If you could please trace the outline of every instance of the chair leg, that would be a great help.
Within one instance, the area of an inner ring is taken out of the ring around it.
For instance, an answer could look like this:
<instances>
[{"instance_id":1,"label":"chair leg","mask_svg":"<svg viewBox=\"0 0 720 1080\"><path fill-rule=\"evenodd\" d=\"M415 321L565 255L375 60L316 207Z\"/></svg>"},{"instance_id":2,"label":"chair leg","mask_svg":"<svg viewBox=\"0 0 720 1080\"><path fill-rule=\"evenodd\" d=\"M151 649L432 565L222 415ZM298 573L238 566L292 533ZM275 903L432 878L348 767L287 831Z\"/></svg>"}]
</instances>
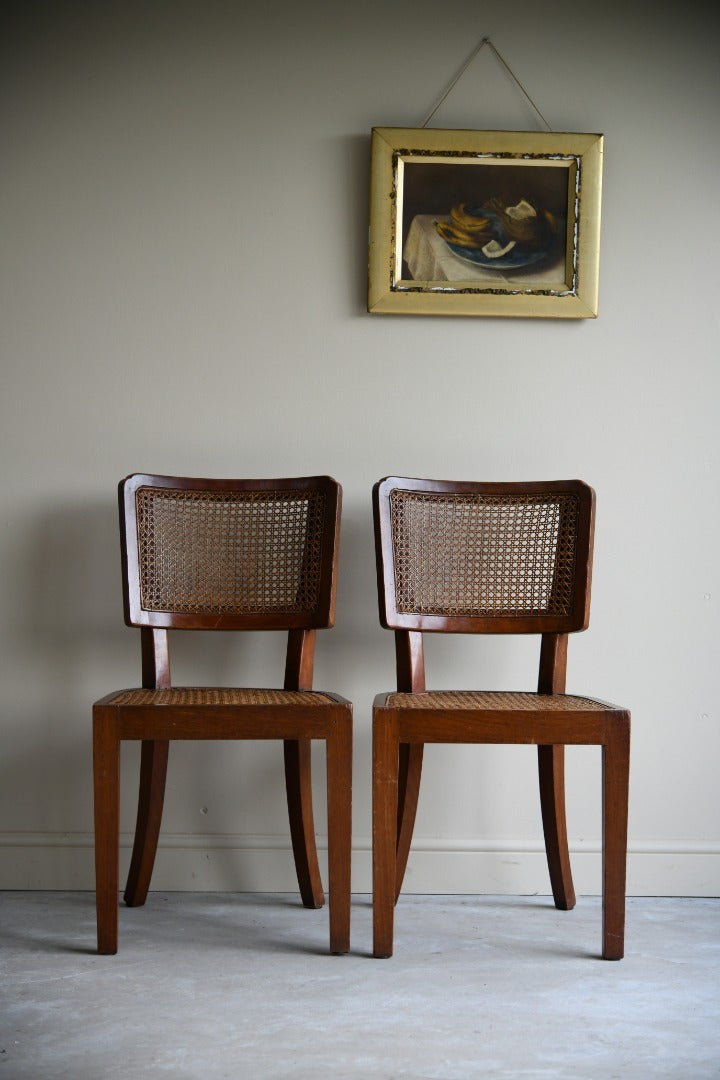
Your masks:
<instances>
[{"instance_id":1,"label":"chair leg","mask_svg":"<svg viewBox=\"0 0 720 1080\"><path fill-rule=\"evenodd\" d=\"M399 751L399 771L395 894L395 903L399 897L406 870L411 844L418 804L423 758L424 743L401 743Z\"/></svg>"},{"instance_id":2,"label":"chair leg","mask_svg":"<svg viewBox=\"0 0 720 1080\"><path fill-rule=\"evenodd\" d=\"M610 960L622 959L624 952L624 944L629 773L630 718L627 712L614 728L603 750L603 958Z\"/></svg>"},{"instance_id":3,"label":"chair leg","mask_svg":"<svg viewBox=\"0 0 720 1080\"><path fill-rule=\"evenodd\" d=\"M399 747L393 723L381 714L375 713L373 725L373 953L377 958L393 956L393 942L395 891L397 876L397 834Z\"/></svg>"},{"instance_id":4,"label":"chair leg","mask_svg":"<svg viewBox=\"0 0 720 1080\"><path fill-rule=\"evenodd\" d=\"M347 707L339 713L335 731L327 740L328 867L330 950L334 955L348 953L350 945L352 797L352 711Z\"/></svg>"},{"instance_id":5,"label":"chair leg","mask_svg":"<svg viewBox=\"0 0 720 1080\"><path fill-rule=\"evenodd\" d=\"M561 745L540 745L538 749L538 764L541 808L548 865L555 906L561 910L570 910L575 906L576 900L573 884L569 856L566 824L564 770L565 748Z\"/></svg>"},{"instance_id":6,"label":"chair leg","mask_svg":"<svg viewBox=\"0 0 720 1080\"><path fill-rule=\"evenodd\" d=\"M120 745L115 726L114 711L95 708L93 715L93 753L97 935L99 954L116 954L118 946L119 836L120 752Z\"/></svg>"},{"instance_id":7,"label":"chair leg","mask_svg":"<svg viewBox=\"0 0 720 1080\"><path fill-rule=\"evenodd\" d=\"M124 896L125 903L130 907L143 906L147 897L156 855L163 809L168 759L169 745L168 740L144 740L142 744L137 820L133 850Z\"/></svg>"},{"instance_id":8,"label":"chair leg","mask_svg":"<svg viewBox=\"0 0 720 1080\"><path fill-rule=\"evenodd\" d=\"M309 739L284 740L285 777L291 838L299 887L303 905L309 908L323 907L324 897L317 855L313 814L311 766L311 743Z\"/></svg>"}]
</instances>

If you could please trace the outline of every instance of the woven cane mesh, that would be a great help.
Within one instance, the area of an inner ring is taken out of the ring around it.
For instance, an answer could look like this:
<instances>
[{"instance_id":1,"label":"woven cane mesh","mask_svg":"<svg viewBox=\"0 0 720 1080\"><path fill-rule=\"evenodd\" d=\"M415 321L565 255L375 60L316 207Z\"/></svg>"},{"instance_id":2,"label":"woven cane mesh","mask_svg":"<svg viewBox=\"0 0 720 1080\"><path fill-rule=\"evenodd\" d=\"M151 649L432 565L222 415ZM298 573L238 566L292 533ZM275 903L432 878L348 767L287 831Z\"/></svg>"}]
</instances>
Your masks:
<instances>
[{"instance_id":1,"label":"woven cane mesh","mask_svg":"<svg viewBox=\"0 0 720 1080\"><path fill-rule=\"evenodd\" d=\"M572 614L574 590L579 499L572 493L522 495L446 494L418 492L395 489L390 495L397 611L401 614L479 617L567 616Z\"/></svg>"},{"instance_id":2,"label":"woven cane mesh","mask_svg":"<svg viewBox=\"0 0 720 1080\"><path fill-rule=\"evenodd\" d=\"M316 611L319 599L325 498L321 491L264 491L260 492L183 490L141 487L136 494L141 605L144 610L183 613L240 614L290 614Z\"/></svg>"},{"instance_id":3,"label":"woven cane mesh","mask_svg":"<svg viewBox=\"0 0 720 1080\"><path fill-rule=\"evenodd\" d=\"M533 711L548 713L575 711L606 711L607 706L591 699L561 695L543 695L534 693L510 692L437 691L422 693L393 693L388 696L386 704L390 708L464 710Z\"/></svg>"},{"instance_id":4,"label":"woven cane mesh","mask_svg":"<svg viewBox=\"0 0 720 1080\"><path fill-rule=\"evenodd\" d=\"M187 688L151 689L135 689L120 692L106 704L121 706L146 706L150 705L185 706L232 706L255 705L270 707L327 704L334 704L333 699L323 693L308 691L286 691L267 689L243 688Z\"/></svg>"}]
</instances>

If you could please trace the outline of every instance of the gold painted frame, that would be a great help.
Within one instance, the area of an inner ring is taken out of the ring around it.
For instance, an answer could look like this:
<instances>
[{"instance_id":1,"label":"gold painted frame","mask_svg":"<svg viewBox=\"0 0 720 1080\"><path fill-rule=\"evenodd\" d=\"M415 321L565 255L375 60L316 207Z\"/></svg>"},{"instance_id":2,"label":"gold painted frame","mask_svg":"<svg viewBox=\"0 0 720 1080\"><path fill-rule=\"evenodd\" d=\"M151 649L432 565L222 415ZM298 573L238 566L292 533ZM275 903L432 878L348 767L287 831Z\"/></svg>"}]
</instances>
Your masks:
<instances>
[{"instance_id":1,"label":"gold painted frame","mask_svg":"<svg viewBox=\"0 0 720 1080\"><path fill-rule=\"evenodd\" d=\"M372 134L368 291L368 312L382 313L589 318L597 317L603 136L598 134L386 128L374 128Z\"/></svg>"}]
</instances>

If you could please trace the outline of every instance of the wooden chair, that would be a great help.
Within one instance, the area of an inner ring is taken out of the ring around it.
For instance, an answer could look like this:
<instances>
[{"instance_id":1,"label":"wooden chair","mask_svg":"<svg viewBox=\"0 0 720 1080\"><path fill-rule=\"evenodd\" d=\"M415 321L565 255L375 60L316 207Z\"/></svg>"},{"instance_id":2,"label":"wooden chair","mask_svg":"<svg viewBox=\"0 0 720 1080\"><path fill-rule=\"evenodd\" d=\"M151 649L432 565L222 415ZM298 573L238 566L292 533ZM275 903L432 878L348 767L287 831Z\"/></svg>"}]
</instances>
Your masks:
<instances>
[{"instance_id":1,"label":"wooden chair","mask_svg":"<svg viewBox=\"0 0 720 1080\"><path fill-rule=\"evenodd\" d=\"M392 956L394 905L402 885L413 832L425 743L521 743L538 745L540 797L549 870L555 906L567 910L575 905L567 842L564 790L564 744L599 744L603 751L603 958L623 958L630 720L628 711L597 700L565 694L568 633L588 626L594 518L594 492L580 481L537 483L459 483L391 477L378 482L373 491L381 625L396 632L397 691L378 695L374 704L373 743L373 833L374 955ZM422 632L541 634L538 693L426 691Z\"/></svg>"},{"instance_id":2,"label":"wooden chair","mask_svg":"<svg viewBox=\"0 0 720 1080\"><path fill-rule=\"evenodd\" d=\"M160 829L170 739L283 739L285 774L292 844L303 905L316 909L324 904L314 833L310 766L311 739L325 739L327 753L330 949L335 954L349 951L351 818L351 705L336 694L312 691L315 629L333 625L341 497L341 487L329 477L270 480L207 480L136 474L119 483L119 495L125 622L141 628L142 688L114 692L96 703L93 709L96 880L98 951L106 955L117 951L118 923L119 771L121 740L142 740L139 800L135 839L125 896L128 906L143 905L148 892ZM284 689L171 688L167 630L286 630L288 634Z\"/></svg>"}]
</instances>

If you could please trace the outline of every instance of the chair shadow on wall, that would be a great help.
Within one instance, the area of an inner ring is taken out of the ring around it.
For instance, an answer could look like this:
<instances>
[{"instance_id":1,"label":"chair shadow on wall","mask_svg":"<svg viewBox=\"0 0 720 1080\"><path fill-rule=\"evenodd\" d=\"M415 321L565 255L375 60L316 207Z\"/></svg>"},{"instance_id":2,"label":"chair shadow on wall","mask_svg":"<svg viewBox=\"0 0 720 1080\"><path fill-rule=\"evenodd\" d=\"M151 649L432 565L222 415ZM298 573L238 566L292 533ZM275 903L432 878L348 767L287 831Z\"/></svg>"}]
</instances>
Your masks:
<instances>
[{"instance_id":1,"label":"chair shadow on wall","mask_svg":"<svg viewBox=\"0 0 720 1080\"><path fill-rule=\"evenodd\" d=\"M29 750L2 755L0 781L8 809L17 807L15 832L25 828L23 809L39 824L40 843L82 845L82 862L67 863L63 878L52 882L53 889L94 888L91 703L112 687L141 685L140 631L124 625L117 502L112 491L107 500L79 502L43 512L29 522L17 569L23 610L14 617L19 652L32 655L42 687L35 709L23 721L34 729ZM282 686L285 641L283 634L177 632L172 638L175 683ZM271 745L247 746L247 774L236 790L228 790L220 773L229 753L243 754L244 747L223 745L223 749L201 746L171 748L167 793L171 796L174 774L184 767L184 749L195 752L179 797L182 808L205 806L208 791L216 792L224 802L238 800L224 815L238 821L232 832L242 836L244 809L265 801L276 806L278 829L287 829L283 764ZM128 871L137 804L139 746L123 747L121 875ZM253 878L253 870L231 846L213 851L213 888L222 891L254 891L262 884ZM321 826L324 791L319 752L315 799ZM326 647L336 630L319 635L318 668ZM172 800L170 796L162 831L172 832ZM292 857L288 832L288 868L292 875ZM41 865L32 880L45 881ZM205 818L198 838L210 832ZM186 679L190 656L194 667ZM159 862L162 857L163 837L161 832Z\"/></svg>"},{"instance_id":2,"label":"chair shadow on wall","mask_svg":"<svg viewBox=\"0 0 720 1080\"><path fill-rule=\"evenodd\" d=\"M116 596L119 588L117 514L111 498L104 502L65 503L26 518L22 547L16 554L17 611L8 613L14 624L18 651L33 672L23 718L23 738L3 754L0 777L3 794L17 819L33 822L32 828L48 838L92 832L92 800L90 707L94 672L104 655L116 664L128 646L122 635L122 609ZM92 847L87 843L87 873L82 879L91 882ZM71 869L58 887L78 887ZM42 868L32 878L43 880ZM33 800L25 816L27 799Z\"/></svg>"}]
</instances>

